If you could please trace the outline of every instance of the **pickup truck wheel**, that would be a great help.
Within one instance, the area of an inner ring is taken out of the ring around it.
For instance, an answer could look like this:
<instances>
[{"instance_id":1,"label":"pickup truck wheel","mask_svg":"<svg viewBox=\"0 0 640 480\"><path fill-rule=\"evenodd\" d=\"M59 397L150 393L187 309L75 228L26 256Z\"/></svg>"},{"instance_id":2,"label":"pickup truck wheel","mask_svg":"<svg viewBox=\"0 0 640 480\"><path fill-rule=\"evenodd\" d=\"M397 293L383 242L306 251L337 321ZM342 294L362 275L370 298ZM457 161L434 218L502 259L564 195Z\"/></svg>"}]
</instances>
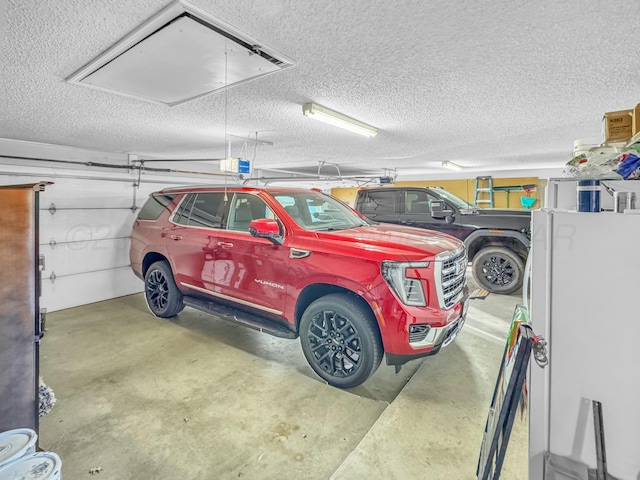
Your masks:
<instances>
[{"instance_id":1,"label":"pickup truck wheel","mask_svg":"<svg viewBox=\"0 0 640 480\"><path fill-rule=\"evenodd\" d=\"M301 318L299 331L303 352L312 369L329 384L339 388L350 388L361 384L375 372L382 360L383 350L378 330L371 313L359 302L348 294L330 294L316 300L306 309Z\"/></svg>"},{"instance_id":2,"label":"pickup truck wheel","mask_svg":"<svg viewBox=\"0 0 640 480\"><path fill-rule=\"evenodd\" d=\"M170 266L167 261L159 261L152 264L147 271L145 277L145 297L148 307L152 314L158 317L165 318L173 317L184 309L183 297L174 280Z\"/></svg>"},{"instance_id":3,"label":"pickup truck wheel","mask_svg":"<svg viewBox=\"0 0 640 480\"><path fill-rule=\"evenodd\" d=\"M524 265L519 256L512 251L508 249L500 247L488 247L479 251L473 259L472 267L472 271L474 278L478 284L490 292L498 294L510 294L518 290L522 285L524 273Z\"/></svg>"}]
</instances>

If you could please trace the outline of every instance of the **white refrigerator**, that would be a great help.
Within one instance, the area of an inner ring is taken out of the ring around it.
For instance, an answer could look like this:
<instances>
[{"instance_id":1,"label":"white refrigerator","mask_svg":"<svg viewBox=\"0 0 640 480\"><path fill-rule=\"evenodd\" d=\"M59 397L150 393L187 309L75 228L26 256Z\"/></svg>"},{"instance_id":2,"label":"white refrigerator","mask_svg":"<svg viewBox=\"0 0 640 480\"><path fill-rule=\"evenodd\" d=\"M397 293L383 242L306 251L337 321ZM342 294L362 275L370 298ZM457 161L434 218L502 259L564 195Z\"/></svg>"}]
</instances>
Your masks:
<instances>
[{"instance_id":1,"label":"white refrigerator","mask_svg":"<svg viewBox=\"0 0 640 480\"><path fill-rule=\"evenodd\" d=\"M544 473L545 451L579 470L596 467L594 425L591 400L602 402L606 455L609 474L622 480L640 480L640 215L630 212L622 214L609 212L588 213L542 209L532 212L531 292L530 312L533 331L548 340L549 364L542 370L532 362L529 373L530 415L529 480L577 478L587 478L586 474L578 476Z\"/></svg>"}]
</instances>

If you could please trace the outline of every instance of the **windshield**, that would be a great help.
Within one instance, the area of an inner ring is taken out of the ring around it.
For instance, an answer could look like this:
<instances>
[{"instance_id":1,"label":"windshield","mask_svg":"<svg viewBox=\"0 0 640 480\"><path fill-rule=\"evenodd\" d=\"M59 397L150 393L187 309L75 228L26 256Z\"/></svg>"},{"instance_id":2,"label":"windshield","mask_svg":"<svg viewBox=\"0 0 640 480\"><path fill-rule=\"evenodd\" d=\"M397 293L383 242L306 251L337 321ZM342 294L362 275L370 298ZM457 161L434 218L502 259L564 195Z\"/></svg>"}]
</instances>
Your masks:
<instances>
[{"instance_id":1,"label":"windshield","mask_svg":"<svg viewBox=\"0 0 640 480\"><path fill-rule=\"evenodd\" d=\"M316 231L328 231L349 229L370 224L370 222L360 216L348 206L328 195L313 191L308 192L284 193L274 194L273 196L296 223L304 229Z\"/></svg>"},{"instance_id":2,"label":"windshield","mask_svg":"<svg viewBox=\"0 0 640 480\"><path fill-rule=\"evenodd\" d=\"M457 208L462 210L467 209L474 209L478 208L475 205L471 204L464 200L443 189L437 189L439 195L443 197L450 203L457 207Z\"/></svg>"}]
</instances>

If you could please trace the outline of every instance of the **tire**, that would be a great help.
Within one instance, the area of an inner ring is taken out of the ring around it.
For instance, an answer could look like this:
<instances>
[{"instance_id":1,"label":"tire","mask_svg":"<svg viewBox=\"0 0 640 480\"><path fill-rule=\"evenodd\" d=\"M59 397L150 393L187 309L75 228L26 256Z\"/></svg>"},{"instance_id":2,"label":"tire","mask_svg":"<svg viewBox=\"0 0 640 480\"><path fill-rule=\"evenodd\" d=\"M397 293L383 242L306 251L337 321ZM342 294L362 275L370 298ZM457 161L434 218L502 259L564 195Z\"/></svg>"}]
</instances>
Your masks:
<instances>
[{"instance_id":1,"label":"tire","mask_svg":"<svg viewBox=\"0 0 640 480\"><path fill-rule=\"evenodd\" d=\"M159 261L152 264L147 271L145 275L145 297L148 308L154 316L162 318L169 318L175 316L184 309L183 297L174 280L170 265L167 261Z\"/></svg>"},{"instance_id":2,"label":"tire","mask_svg":"<svg viewBox=\"0 0 640 480\"><path fill-rule=\"evenodd\" d=\"M474 278L479 285L492 293L501 294L510 294L521 288L523 282L524 272L524 265L522 259L515 253L507 248L499 247L486 247L478 252L473 259L472 266L472 271Z\"/></svg>"},{"instance_id":3,"label":"tire","mask_svg":"<svg viewBox=\"0 0 640 480\"><path fill-rule=\"evenodd\" d=\"M358 299L349 294L336 293L327 295L316 300L308 306L301 318L299 332L303 352L312 369L329 384L339 388L351 388L361 384L376 371L382 359L383 349L378 329L372 314Z\"/></svg>"}]
</instances>

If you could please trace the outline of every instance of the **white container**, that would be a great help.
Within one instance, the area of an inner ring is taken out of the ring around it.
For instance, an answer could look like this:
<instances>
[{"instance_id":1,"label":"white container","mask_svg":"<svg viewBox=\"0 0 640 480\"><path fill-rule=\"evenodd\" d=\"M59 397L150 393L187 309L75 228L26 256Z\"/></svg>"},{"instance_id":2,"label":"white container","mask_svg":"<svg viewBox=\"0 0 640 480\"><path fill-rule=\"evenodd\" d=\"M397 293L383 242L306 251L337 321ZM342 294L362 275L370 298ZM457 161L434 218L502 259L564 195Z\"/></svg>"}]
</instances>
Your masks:
<instances>
[{"instance_id":1,"label":"white container","mask_svg":"<svg viewBox=\"0 0 640 480\"><path fill-rule=\"evenodd\" d=\"M61 473L62 463L60 457L56 454L52 452L40 452L24 456L15 461L0 468L0 480L12 480L16 479L25 480L61 480Z\"/></svg>"},{"instance_id":2,"label":"white container","mask_svg":"<svg viewBox=\"0 0 640 480\"><path fill-rule=\"evenodd\" d=\"M632 210L636 208L636 192L619 191L615 191L614 194L614 212L619 213L624 213L625 210L628 209Z\"/></svg>"},{"instance_id":3,"label":"white container","mask_svg":"<svg viewBox=\"0 0 640 480\"><path fill-rule=\"evenodd\" d=\"M23 429L14 429L0 433L0 469L6 465L28 454L34 453L36 450L37 436L36 432L30 429L25 428Z\"/></svg>"}]
</instances>

